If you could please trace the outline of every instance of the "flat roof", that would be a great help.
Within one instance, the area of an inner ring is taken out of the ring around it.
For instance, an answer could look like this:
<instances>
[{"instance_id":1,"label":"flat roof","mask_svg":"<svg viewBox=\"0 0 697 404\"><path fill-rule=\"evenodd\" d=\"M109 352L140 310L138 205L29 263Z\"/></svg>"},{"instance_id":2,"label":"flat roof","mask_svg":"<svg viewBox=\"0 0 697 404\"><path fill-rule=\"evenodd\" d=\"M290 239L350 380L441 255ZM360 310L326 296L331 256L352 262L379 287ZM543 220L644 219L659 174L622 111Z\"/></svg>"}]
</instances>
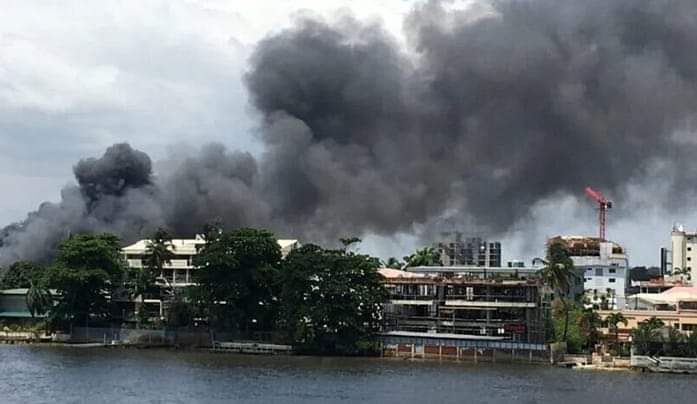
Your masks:
<instances>
[{"instance_id":1,"label":"flat roof","mask_svg":"<svg viewBox=\"0 0 697 404\"><path fill-rule=\"evenodd\" d=\"M492 267L470 266L414 266L405 268L407 272L428 273L485 273L489 274L502 273L512 274L517 273L524 273L531 274L536 273L544 267Z\"/></svg>"},{"instance_id":2,"label":"flat roof","mask_svg":"<svg viewBox=\"0 0 697 404\"><path fill-rule=\"evenodd\" d=\"M199 236L195 238L189 239L172 239L171 242L173 247L172 252L176 255L194 255L198 253L198 247L205 244L205 239ZM122 252L128 254L144 254L151 239L143 239L122 248ZM277 242L281 249L286 249L294 245L299 243L299 241L294 239L278 239Z\"/></svg>"}]
</instances>

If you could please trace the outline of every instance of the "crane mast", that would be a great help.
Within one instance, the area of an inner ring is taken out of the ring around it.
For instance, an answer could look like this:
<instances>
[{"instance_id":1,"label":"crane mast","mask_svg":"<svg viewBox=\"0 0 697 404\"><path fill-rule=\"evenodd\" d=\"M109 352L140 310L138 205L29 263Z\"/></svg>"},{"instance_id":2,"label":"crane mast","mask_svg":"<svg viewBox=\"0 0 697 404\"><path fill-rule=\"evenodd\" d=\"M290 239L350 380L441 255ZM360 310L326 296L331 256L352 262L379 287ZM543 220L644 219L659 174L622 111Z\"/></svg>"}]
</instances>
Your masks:
<instances>
[{"instance_id":1,"label":"crane mast","mask_svg":"<svg viewBox=\"0 0 697 404\"><path fill-rule=\"evenodd\" d=\"M601 193L588 186L585 189L585 193L598 204L599 237L601 241L606 241L606 230L607 210L612 208L612 202L604 197Z\"/></svg>"}]
</instances>

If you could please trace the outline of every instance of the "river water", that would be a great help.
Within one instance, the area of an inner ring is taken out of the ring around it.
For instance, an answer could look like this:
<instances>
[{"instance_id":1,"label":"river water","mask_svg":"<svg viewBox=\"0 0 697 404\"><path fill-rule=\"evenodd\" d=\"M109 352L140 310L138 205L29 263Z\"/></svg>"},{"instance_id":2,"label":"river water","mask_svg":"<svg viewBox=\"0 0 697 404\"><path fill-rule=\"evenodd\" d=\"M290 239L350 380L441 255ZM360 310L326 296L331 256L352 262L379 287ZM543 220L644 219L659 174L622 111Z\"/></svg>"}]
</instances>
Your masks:
<instances>
[{"instance_id":1,"label":"river water","mask_svg":"<svg viewBox=\"0 0 697 404\"><path fill-rule=\"evenodd\" d=\"M0 345L0 403L206 403L210 402L251 403L408 403L432 404L447 403L595 403L684 403L697 402L697 376L645 374L627 371L596 371L563 369L537 365L479 364L388 359L246 356L242 355L187 351Z\"/></svg>"}]
</instances>

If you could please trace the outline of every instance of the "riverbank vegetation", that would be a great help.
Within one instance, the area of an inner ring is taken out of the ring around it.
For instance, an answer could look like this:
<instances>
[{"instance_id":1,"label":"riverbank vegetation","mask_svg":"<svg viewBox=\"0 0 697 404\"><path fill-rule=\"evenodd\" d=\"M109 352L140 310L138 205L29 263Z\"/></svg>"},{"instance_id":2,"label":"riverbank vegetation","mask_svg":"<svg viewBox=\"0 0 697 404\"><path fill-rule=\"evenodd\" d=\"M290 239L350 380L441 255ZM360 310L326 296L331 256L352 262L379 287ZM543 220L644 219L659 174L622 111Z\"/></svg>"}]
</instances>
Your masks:
<instances>
[{"instance_id":1,"label":"riverbank vegetation","mask_svg":"<svg viewBox=\"0 0 697 404\"><path fill-rule=\"evenodd\" d=\"M167 307L166 316L156 319L158 327L205 327L213 333L225 333L241 338L262 338L295 345L304 352L335 354L360 354L372 350L371 335L378 330L382 319L382 305L387 295L377 273L380 263L377 258L355 252L348 248L329 249L314 245L307 245L292 251L284 258L273 234L264 230L248 228L228 230L208 225L205 232L205 243L193 260L193 286L182 288L174 287L158 276L163 268L173 257L171 239L162 228L153 235L143 260L144 269L128 268L122 256L120 240L112 234L74 234L58 245L52 262L45 266L24 262L13 264L2 278L3 288L31 288L26 300L33 313L46 315L45 321L54 329L68 331L74 326L110 326L133 322L139 327L147 327L151 320L143 306L147 299L161 299Z\"/></svg>"}]
</instances>

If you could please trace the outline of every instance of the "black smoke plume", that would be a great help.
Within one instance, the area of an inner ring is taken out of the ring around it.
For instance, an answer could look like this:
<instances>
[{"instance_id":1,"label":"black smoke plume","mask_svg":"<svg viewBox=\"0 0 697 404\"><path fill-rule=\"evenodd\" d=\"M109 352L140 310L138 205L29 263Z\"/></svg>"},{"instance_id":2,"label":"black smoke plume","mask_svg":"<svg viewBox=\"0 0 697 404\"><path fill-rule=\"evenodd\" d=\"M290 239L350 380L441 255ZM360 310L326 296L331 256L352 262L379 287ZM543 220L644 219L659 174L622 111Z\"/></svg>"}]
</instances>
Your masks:
<instances>
[{"instance_id":1,"label":"black smoke plume","mask_svg":"<svg viewBox=\"0 0 697 404\"><path fill-rule=\"evenodd\" d=\"M695 114L697 110L697 53L691 51L697 39L697 6L692 0L652 1L620 0L512 0L481 3L466 10L451 9L449 3L433 1L418 4L405 20L406 50L379 25L346 17L332 22L303 17L291 28L260 41L253 55L245 79L253 105L262 113L261 132L266 151L257 159L246 153L229 152L219 145L211 145L153 179L148 158L124 145L113 146L102 159L82 161L74 170L80 187L65 189L61 203L43 205L22 223L4 229L0 260L44 257L51 244L73 230L114 230L127 240L146 235L156 226L165 225L180 235L192 235L204 222L219 221L230 226L245 225L267 226L282 234L321 242L349 234L392 234L451 217L467 218L497 234L529 216L536 203L559 196L578 194L589 183L612 196L619 205L631 206L622 192L628 184L659 172L661 180L670 184L668 195L655 195L655 203L677 203L694 196Z\"/></svg>"}]
</instances>

